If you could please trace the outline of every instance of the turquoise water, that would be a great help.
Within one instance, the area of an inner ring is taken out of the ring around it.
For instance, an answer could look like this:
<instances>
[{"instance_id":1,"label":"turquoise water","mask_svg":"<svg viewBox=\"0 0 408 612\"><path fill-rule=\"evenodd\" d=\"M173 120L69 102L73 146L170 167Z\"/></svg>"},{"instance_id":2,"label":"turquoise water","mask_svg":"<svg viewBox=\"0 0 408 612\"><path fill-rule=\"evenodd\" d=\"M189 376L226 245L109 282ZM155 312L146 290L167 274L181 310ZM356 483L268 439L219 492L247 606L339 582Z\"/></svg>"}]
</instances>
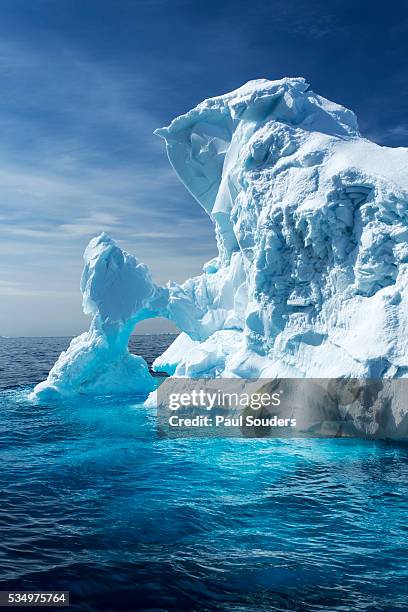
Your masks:
<instances>
[{"instance_id":1,"label":"turquoise water","mask_svg":"<svg viewBox=\"0 0 408 612\"><path fill-rule=\"evenodd\" d=\"M69 339L0 339L0 463L0 589L70 589L73 610L408 610L408 447L403 444L352 440L273 440L267 439L157 440L154 414L133 397L84 399L47 406L34 406L26 400L27 394ZM137 337L137 350L150 360L171 340L167 337Z\"/></svg>"}]
</instances>

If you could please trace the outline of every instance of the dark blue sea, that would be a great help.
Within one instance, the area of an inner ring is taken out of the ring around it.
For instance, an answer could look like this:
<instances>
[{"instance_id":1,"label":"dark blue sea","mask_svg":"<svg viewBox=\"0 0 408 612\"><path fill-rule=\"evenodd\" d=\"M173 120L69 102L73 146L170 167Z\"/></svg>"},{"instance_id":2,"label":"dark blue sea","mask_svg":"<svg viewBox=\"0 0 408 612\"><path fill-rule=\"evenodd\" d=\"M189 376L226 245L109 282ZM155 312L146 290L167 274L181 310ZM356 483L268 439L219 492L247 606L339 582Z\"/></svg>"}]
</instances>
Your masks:
<instances>
[{"instance_id":1,"label":"dark blue sea","mask_svg":"<svg viewBox=\"0 0 408 612\"><path fill-rule=\"evenodd\" d=\"M350 440L193 439L157 440L154 414L133 397L103 397L74 400L52 405L32 405L27 399L27 392L44 377L70 338L0 339L0 590L70 590L72 610L115 610L342 611L408 611L408 446L399 443ZM132 337L131 348L150 362L172 341L171 335Z\"/></svg>"}]
</instances>

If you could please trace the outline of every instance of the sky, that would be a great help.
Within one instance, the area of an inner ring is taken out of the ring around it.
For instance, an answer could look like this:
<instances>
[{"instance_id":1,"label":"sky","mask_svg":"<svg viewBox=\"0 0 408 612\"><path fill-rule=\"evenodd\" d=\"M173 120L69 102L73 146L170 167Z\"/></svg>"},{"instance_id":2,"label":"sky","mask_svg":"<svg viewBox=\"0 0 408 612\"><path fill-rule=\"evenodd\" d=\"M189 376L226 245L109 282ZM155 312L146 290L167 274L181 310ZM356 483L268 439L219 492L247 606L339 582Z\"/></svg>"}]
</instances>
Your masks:
<instances>
[{"instance_id":1,"label":"sky","mask_svg":"<svg viewBox=\"0 0 408 612\"><path fill-rule=\"evenodd\" d=\"M166 157L164 143L152 132L208 97L225 93L252 79L304 76L316 92L356 111L363 135L383 145L408 147L408 6L405 0L382 4L365 0L250 0L0 0L0 335L40 336L74 335L86 330L90 322L82 313L79 285L84 249L90 238L106 230L121 246L149 265L156 282L182 281L201 272L202 265L217 253L211 221L177 179ZM135 332L167 331L171 329L165 321L143 322Z\"/></svg>"}]
</instances>

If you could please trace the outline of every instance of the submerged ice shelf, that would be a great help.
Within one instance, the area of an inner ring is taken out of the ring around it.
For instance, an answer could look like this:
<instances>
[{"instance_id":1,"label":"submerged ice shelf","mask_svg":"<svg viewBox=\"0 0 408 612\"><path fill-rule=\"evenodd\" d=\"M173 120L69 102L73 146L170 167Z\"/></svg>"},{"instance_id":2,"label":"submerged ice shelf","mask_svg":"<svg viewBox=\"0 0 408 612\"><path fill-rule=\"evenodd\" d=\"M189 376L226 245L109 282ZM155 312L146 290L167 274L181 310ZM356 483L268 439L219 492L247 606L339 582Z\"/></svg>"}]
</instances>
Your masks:
<instances>
[{"instance_id":1,"label":"submerged ice shelf","mask_svg":"<svg viewBox=\"0 0 408 612\"><path fill-rule=\"evenodd\" d=\"M82 287L85 311L94 317L89 331L73 341L67 351L61 355L46 381L35 387L35 396L84 393L148 390L153 386L145 361L128 353L128 338L139 320L160 315L171 319L183 332L154 365L174 376L295 377L407 377L408 364L408 149L382 147L360 136L354 113L312 92L303 78L287 78L277 81L255 80L228 94L206 100L156 133L165 140L170 161L182 182L213 220L219 256L205 265L203 274L180 285L170 282L167 287L156 287L146 267L121 249L105 234L92 240L86 251Z\"/></svg>"}]
</instances>

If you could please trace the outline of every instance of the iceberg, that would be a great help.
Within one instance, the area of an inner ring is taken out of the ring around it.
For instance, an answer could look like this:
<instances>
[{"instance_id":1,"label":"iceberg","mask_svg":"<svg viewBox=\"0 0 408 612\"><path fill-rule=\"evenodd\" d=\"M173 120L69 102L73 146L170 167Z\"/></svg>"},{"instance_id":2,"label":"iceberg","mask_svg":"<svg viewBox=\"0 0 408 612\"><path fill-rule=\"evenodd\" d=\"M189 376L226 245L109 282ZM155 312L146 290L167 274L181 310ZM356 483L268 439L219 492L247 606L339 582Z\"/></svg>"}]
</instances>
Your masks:
<instances>
[{"instance_id":1,"label":"iceberg","mask_svg":"<svg viewBox=\"0 0 408 612\"><path fill-rule=\"evenodd\" d=\"M73 341L48 375L48 379L33 390L36 397L62 394L149 391L154 385L143 358L130 355L126 344L136 324L143 319L164 315L178 326L182 333L162 356L157 358L153 367L176 377L230 377L403 378L408 376L408 149L382 147L361 136L355 113L314 93L303 78L286 78L274 81L263 79L252 81L230 93L206 100L155 133L165 140L169 160L183 184L213 220L219 256L204 265L203 274L179 284L170 281L165 288L155 285L147 268L104 234L92 240L85 253L85 267L81 284L85 312L93 316L90 330Z\"/></svg>"}]
</instances>

